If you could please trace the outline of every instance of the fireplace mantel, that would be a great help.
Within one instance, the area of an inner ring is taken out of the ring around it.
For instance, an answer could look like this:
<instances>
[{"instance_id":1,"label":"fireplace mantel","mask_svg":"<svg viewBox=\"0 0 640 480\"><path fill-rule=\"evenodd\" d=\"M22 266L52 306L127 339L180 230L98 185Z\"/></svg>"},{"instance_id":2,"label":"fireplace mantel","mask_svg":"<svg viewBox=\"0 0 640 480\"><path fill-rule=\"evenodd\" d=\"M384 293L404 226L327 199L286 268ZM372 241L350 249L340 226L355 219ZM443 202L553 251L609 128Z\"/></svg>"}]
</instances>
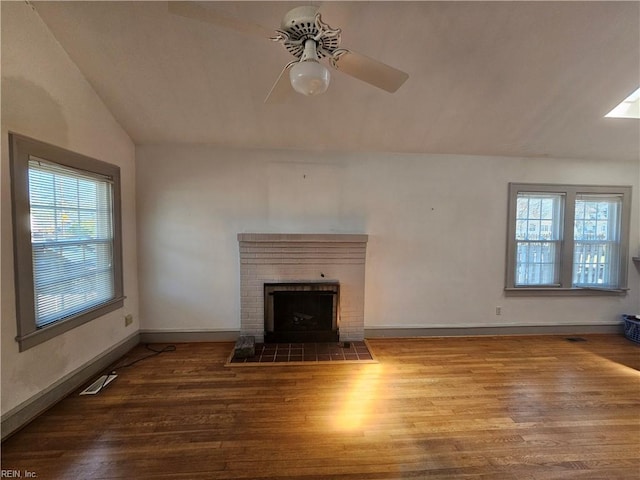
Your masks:
<instances>
[{"instance_id":1,"label":"fireplace mantel","mask_svg":"<svg viewBox=\"0 0 640 480\"><path fill-rule=\"evenodd\" d=\"M305 283L323 281L340 283L340 302L338 316L340 341L355 341L364 339L364 292L366 248L368 238L367 234L314 234L240 233L238 237L240 254L241 306L241 335L254 335L259 342L264 341L264 283Z\"/></svg>"},{"instance_id":2,"label":"fireplace mantel","mask_svg":"<svg viewBox=\"0 0 640 480\"><path fill-rule=\"evenodd\" d=\"M282 242L287 243L292 242L315 243L362 243L366 244L368 240L368 235L364 234L288 234L266 233L238 233L238 242L252 242L261 243L259 242L273 243Z\"/></svg>"}]
</instances>

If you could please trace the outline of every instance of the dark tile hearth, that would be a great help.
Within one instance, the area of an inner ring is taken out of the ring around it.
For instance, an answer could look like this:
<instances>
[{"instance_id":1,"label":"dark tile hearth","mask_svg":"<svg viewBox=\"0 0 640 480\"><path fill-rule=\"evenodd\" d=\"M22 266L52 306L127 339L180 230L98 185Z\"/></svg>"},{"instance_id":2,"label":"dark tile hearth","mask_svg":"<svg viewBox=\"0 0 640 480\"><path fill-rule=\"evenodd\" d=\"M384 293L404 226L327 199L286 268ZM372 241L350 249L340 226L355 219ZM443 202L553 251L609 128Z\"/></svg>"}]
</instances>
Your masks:
<instances>
[{"instance_id":1,"label":"dark tile hearth","mask_svg":"<svg viewBox=\"0 0 640 480\"><path fill-rule=\"evenodd\" d=\"M246 358L236 358L232 356L226 364L230 365L264 364L299 363L340 362L375 361L365 341L353 341L342 343L255 343L255 356Z\"/></svg>"}]
</instances>

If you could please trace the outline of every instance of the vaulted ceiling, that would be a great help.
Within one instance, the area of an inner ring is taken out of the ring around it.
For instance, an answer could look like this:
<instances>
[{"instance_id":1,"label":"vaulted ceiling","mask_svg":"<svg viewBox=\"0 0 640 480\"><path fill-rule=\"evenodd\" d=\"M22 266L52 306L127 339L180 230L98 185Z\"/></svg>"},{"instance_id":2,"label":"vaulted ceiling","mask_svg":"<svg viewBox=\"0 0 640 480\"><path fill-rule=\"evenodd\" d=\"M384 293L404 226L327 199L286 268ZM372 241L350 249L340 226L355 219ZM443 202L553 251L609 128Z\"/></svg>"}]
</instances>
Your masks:
<instances>
[{"instance_id":1,"label":"vaulted ceiling","mask_svg":"<svg viewBox=\"0 0 640 480\"><path fill-rule=\"evenodd\" d=\"M407 72L411 77L394 95L333 70L329 91L315 98L295 94L281 105L262 102L285 64L292 59L281 45L206 23L169 14L166 2L34 2L38 13L135 143L202 143L232 146L343 151L384 151L637 160L640 153L640 120L603 118L606 113L640 85L640 2L325 2L319 5L326 24L342 28L342 45ZM286 11L304 2L241 2L201 2L205 6L275 29Z\"/></svg>"}]
</instances>

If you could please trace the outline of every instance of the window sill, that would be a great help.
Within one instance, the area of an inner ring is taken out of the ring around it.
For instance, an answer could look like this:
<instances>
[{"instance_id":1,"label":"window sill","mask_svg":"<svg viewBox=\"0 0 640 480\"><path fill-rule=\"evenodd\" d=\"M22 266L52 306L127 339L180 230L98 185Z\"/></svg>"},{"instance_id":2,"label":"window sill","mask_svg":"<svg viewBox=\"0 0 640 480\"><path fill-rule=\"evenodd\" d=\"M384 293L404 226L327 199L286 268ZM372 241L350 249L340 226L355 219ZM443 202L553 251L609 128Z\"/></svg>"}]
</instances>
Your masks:
<instances>
[{"instance_id":1,"label":"window sill","mask_svg":"<svg viewBox=\"0 0 640 480\"><path fill-rule=\"evenodd\" d=\"M505 290L505 296L623 296L627 294L628 288L616 289L609 289L593 287L575 288L568 288L550 287L546 288L542 287L507 287Z\"/></svg>"},{"instance_id":2,"label":"window sill","mask_svg":"<svg viewBox=\"0 0 640 480\"><path fill-rule=\"evenodd\" d=\"M123 307L125 296L114 299L108 302L98 305L91 309L69 318L55 322L49 325L37 328L36 330L15 338L19 345L19 351L22 352L59 335L99 317Z\"/></svg>"}]
</instances>

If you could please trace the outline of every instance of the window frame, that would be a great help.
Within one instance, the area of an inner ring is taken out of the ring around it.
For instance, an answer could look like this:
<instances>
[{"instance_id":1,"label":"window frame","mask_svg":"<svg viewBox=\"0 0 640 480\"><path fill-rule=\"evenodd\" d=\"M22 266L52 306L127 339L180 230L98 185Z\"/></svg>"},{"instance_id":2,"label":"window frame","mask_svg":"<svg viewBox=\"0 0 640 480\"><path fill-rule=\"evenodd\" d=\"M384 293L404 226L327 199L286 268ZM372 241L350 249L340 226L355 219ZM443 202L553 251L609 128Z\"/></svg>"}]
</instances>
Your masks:
<instances>
[{"instance_id":1,"label":"window frame","mask_svg":"<svg viewBox=\"0 0 640 480\"><path fill-rule=\"evenodd\" d=\"M42 343L99 317L123 307L124 298L122 258L122 239L120 169L118 166L11 132L9 132L9 151L12 201L12 213L17 334L16 338L21 352ZM114 297L107 301L41 327L36 326L32 251L29 188L29 160L31 156L75 170L102 177L108 177L112 183L113 259Z\"/></svg>"},{"instance_id":2,"label":"window frame","mask_svg":"<svg viewBox=\"0 0 640 480\"><path fill-rule=\"evenodd\" d=\"M552 184L526 183L509 183L506 271L505 278L505 294L510 295L587 295L626 295L628 283L629 242L631 211L631 202L632 186L592 185ZM575 206L576 196L580 194L587 194L618 195L622 196L620 219L620 235L619 284L617 288L595 287L574 287L572 283L573 279L573 259L575 243L574 238ZM563 209L564 213L561 228L561 233L559 261L559 285L521 286L515 285L516 247L516 230L517 198L519 193L550 193L563 195L564 201Z\"/></svg>"}]
</instances>

